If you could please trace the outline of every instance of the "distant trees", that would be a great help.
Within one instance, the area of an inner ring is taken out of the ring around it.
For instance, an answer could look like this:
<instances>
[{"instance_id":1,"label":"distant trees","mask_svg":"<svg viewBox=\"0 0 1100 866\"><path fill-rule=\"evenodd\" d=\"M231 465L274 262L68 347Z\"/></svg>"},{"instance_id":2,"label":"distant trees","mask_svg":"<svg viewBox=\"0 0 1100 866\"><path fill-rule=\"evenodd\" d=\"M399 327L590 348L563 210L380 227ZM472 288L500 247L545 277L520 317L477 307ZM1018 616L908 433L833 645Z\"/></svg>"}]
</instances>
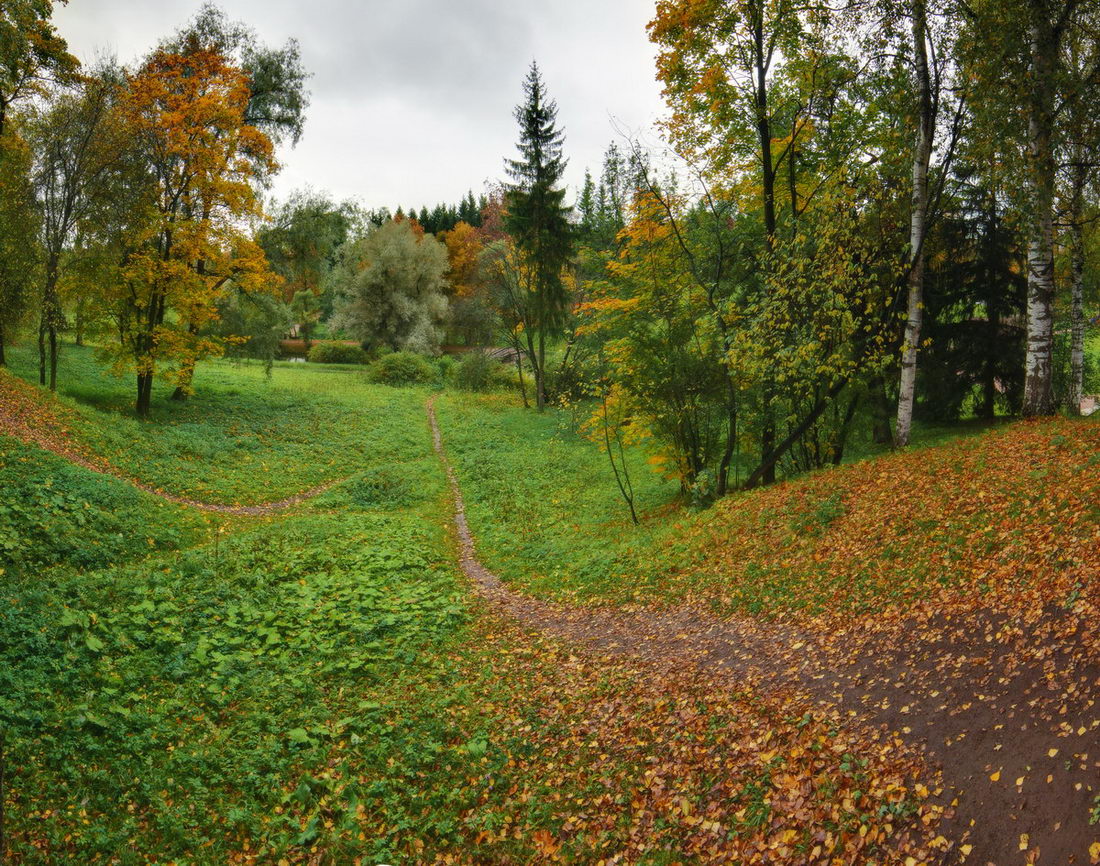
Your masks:
<instances>
[{"instance_id":1,"label":"distant trees","mask_svg":"<svg viewBox=\"0 0 1100 866\"><path fill-rule=\"evenodd\" d=\"M449 266L446 248L432 236L423 232L409 219L393 219L362 237L348 242L340 249L337 263L329 275L329 285L335 300L334 326L344 330L366 345L387 347L393 350L432 353L438 352L448 311L445 276Z\"/></svg>"},{"instance_id":2,"label":"distant trees","mask_svg":"<svg viewBox=\"0 0 1100 866\"><path fill-rule=\"evenodd\" d=\"M517 306L512 316L523 323L523 347L535 377L536 405L540 411L546 402L546 367L545 352L547 336L562 327L571 297L562 273L572 252L572 228L569 221L569 209L564 206L565 189L560 185L566 162L562 154L563 132L556 127L557 106L548 96L537 65L532 63L523 86L525 100L515 108L515 117L520 127L519 158L507 160L507 170L513 182L507 189L503 225L514 247L515 267L522 275L509 283L515 290L508 295Z\"/></svg>"},{"instance_id":3,"label":"distant trees","mask_svg":"<svg viewBox=\"0 0 1100 866\"><path fill-rule=\"evenodd\" d=\"M284 280L281 294L289 302L298 291L307 290L319 296L325 276L335 260L336 251L348 238L360 219L355 207L349 202L337 204L327 195L309 190L302 190L293 193L268 212L269 221L257 231L256 240L263 249L271 266Z\"/></svg>"}]
</instances>

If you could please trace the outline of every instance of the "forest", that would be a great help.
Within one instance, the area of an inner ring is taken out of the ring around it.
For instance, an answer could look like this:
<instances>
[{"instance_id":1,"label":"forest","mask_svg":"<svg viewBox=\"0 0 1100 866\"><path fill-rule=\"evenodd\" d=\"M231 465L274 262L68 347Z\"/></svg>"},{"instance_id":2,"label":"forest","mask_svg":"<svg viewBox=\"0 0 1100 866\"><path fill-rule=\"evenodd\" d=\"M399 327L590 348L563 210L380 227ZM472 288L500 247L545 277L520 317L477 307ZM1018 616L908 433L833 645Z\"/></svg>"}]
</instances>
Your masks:
<instances>
[{"instance_id":1,"label":"forest","mask_svg":"<svg viewBox=\"0 0 1100 866\"><path fill-rule=\"evenodd\" d=\"M0 862L373 863L1100 863L1100 630L1100 425L1100 0L654 0L646 30L665 109L646 131L609 126L603 159L569 187L570 145L551 78L535 60L515 75L514 144L490 182L461 179L459 200L377 202L308 186L276 196L280 162L309 132L312 78L296 38L273 44L211 2L132 62L76 60L47 0L5 0L0 15L0 759Z\"/></svg>"}]
</instances>

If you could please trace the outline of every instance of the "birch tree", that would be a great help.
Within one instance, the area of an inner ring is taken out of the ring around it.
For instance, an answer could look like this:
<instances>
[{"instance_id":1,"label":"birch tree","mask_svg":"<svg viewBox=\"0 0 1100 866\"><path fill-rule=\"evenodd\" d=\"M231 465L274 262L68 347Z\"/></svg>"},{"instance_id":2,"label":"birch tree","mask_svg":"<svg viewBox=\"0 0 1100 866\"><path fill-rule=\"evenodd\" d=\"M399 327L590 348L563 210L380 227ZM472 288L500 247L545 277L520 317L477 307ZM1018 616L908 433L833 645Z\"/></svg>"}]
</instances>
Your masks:
<instances>
[{"instance_id":1,"label":"birch tree","mask_svg":"<svg viewBox=\"0 0 1100 866\"><path fill-rule=\"evenodd\" d=\"M934 107L932 78L927 47L929 35L926 0L912 0L910 11L912 22L913 77L917 96L916 134L913 153L911 207L909 242L909 271L907 283L907 313L901 364L901 371L895 440L900 448L909 443L915 395L915 385L924 306L923 289L925 266L925 238L928 215L928 178L936 118Z\"/></svg>"},{"instance_id":2,"label":"birch tree","mask_svg":"<svg viewBox=\"0 0 1100 866\"><path fill-rule=\"evenodd\" d=\"M1066 44L1087 12L1095 12L1096 3L1089 0L1028 0L1026 5L1028 72L1026 107L1028 120L1028 169L1029 207L1027 345L1023 414L1027 416L1050 415L1056 410L1053 388L1053 308L1055 293L1055 252L1054 213L1057 165L1055 151L1058 141L1061 117L1070 105L1080 100L1100 79L1100 70L1095 65L1085 71L1069 92L1059 90L1066 77Z\"/></svg>"}]
</instances>

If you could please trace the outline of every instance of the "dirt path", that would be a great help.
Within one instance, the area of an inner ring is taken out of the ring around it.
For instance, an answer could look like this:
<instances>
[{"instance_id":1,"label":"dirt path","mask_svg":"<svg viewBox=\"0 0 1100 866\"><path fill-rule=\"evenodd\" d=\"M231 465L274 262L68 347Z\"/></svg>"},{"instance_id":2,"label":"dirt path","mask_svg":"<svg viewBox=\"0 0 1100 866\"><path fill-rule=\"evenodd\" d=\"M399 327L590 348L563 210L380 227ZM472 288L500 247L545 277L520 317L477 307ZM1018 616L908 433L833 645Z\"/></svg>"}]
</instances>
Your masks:
<instances>
[{"instance_id":1,"label":"dirt path","mask_svg":"<svg viewBox=\"0 0 1100 866\"><path fill-rule=\"evenodd\" d=\"M103 458L80 446L77 438L71 434L70 425L50 406L46 405L35 388L5 373L0 375L0 432L53 453L94 472L110 476L166 501L208 512L249 516L265 515L288 509L325 492L345 479L333 480L281 500L249 505L234 505L203 502L168 492L128 476Z\"/></svg>"},{"instance_id":2,"label":"dirt path","mask_svg":"<svg viewBox=\"0 0 1100 866\"><path fill-rule=\"evenodd\" d=\"M1100 811L1100 743L1100 660L1081 649L1096 644L1098 624L1076 615L1071 606L1007 615L979 607L954 617L918 614L896 622L855 621L846 633L818 634L746 618L718 620L699 610L574 608L526 597L507 588L477 557L456 475L444 449L432 397L426 405L434 446L449 478L462 568L485 600L523 624L575 642L600 655L621 655L663 667L697 666L733 680L788 693L795 704L838 711L884 748L895 738L925 751L930 768L940 769L945 786L936 797L945 810L944 834L954 843L942 863L995 864L1100 864L1100 823L1089 824L1091 810Z\"/></svg>"}]
</instances>

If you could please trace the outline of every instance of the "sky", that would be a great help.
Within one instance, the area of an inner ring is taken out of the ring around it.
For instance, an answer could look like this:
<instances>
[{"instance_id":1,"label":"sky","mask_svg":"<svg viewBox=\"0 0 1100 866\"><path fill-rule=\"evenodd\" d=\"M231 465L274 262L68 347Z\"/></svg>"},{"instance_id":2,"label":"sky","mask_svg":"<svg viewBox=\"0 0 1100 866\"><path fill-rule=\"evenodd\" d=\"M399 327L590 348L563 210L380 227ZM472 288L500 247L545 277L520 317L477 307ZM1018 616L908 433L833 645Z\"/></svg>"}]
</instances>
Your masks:
<instances>
[{"instance_id":1,"label":"sky","mask_svg":"<svg viewBox=\"0 0 1100 866\"><path fill-rule=\"evenodd\" d=\"M272 190L277 197L306 186L371 206L410 207L457 201L470 189L480 193L487 182L504 179L503 159L514 155L517 127L511 111L522 98L522 80L532 60L539 62L550 95L557 100L559 125L565 129L569 201L576 197L587 165L597 177L606 145L628 133L646 133L664 110L645 24L652 16L654 0L252 0L220 0L229 18L250 24L266 44L281 45L290 37L299 40L312 94L303 136L297 147L280 149L281 171ZM54 21L74 54L86 62L105 52L128 64L192 18L202 0L74 0L55 8Z\"/></svg>"}]
</instances>

